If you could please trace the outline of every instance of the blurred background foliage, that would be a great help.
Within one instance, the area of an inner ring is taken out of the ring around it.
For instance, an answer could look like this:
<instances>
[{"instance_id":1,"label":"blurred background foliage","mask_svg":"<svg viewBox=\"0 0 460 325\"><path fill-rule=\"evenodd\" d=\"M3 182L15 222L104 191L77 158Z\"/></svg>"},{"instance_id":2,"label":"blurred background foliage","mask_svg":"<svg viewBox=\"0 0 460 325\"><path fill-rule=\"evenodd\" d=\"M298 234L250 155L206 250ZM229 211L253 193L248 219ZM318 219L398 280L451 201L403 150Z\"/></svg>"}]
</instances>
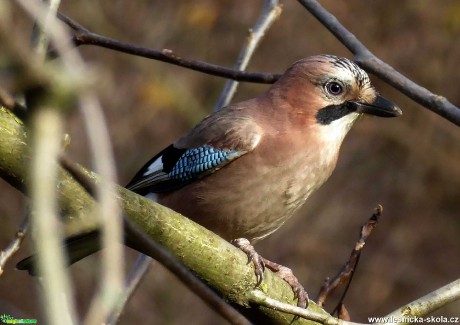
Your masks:
<instances>
[{"instance_id":1,"label":"blurred background foliage","mask_svg":"<svg viewBox=\"0 0 460 325\"><path fill-rule=\"evenodd\" d=\"M291 267L313 298L327 276L333 276L345 261L357 238L359 229L371 214L377 202L385 206L381 222L368 241L346 303L354 321L367 322L367 316L381 316L457 278L460 270L460 129L415 103L374 77L374 83L381 93L403 108L404 115L397 119L365 118L358 122L345 141L337 168L330 180L310 198L301 213L273 235L256 246L264 257ZM120 183L126 183L149 158L173 141L211 111L225 83L223 79L162 63L85 45L78 49L84 55L96 78L113 143ZM116 39L157 49L168 48L182 56L227 66L232 66L250 27L254 24L264 1L224 0L167 1L141 0L64 1L60 10L93 31ZM456 105L460 104L459 79L460 47L460 3L456 0L379 0L371 1L357 0L341 1L323 0L323 4L372 51L402 73L433 92L445 96ZM303 57L323 53L351 57L347 50L297 2L285 0L283 13L263 41L249 67L251 71L282 72L293 62ZM155 264L125 310L120 324L214 324L224 322L161 266ZM24 273L14 271L14 264L31 250L29 239L24 248L9 265L0 279L0 313L9 313L16 317L41 318L38 297L34 289L39 283ZM0 185L0 244L3 248L12 237L23 215L25 201L22 195L1 180ZM84 312L97 281L97 254L71 267L80 313ZM91 166L85 134L79 115L76 111L67 117L67 130L72 139L68 154L76 161ZM28 47L32 23L20 9L16 8L11 32ZM267 89L267 85L242 84L234 102L256 96ZM436 315L459 316L460 302L439 310ZM128 252L131 261L135 252Z\"/></svg>"}]
</instances>

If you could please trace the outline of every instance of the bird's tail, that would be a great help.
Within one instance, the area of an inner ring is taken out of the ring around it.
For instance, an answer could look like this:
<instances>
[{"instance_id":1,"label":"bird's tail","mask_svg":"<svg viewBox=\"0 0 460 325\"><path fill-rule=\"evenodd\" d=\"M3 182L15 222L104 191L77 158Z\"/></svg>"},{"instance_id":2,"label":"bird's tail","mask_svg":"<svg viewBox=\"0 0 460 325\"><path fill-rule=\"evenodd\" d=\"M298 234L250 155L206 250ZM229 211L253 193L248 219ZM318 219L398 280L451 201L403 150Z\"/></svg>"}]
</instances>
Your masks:
<instances>
[{"instance_id":1,"label":"bird's tail","mask_svg":"<svg viewBox=\"0 0 460 325\"><path fill-rule=\"evenodd\" d=\"M99 235L99 231L93 231L88 233L76 235L68 238L65 240L64 247L67 252L67 266L68 266L100 250L101 248ZM33 255L29 257L22 260L17 264L16 268L19 270L23 270L27 271L30 275L34 276L38 275L37 259L37 255Z\"/></svg>"}]
</instances>

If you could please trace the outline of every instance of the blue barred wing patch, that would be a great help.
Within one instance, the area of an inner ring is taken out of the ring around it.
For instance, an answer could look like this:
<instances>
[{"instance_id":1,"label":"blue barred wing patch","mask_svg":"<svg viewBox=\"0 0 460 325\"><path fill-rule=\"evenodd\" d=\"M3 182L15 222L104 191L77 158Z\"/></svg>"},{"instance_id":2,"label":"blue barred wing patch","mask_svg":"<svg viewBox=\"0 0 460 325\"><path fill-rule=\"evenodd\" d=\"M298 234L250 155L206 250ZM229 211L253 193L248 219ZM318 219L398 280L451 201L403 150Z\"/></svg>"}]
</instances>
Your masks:
<instances>
[{"instance_id":1,"label":"blue barred wing patch","mask_svg":"<svg viewBox=\"0 0 460 325\"><path fill-rule=\"evenodd\" d=\"M182 187L221 168L227 164L232 160L239 157L246 152L235 150L219 150L207 145L198 148L188 149L180 149L171 145L165 149L154 157L142 168L138 172L133 179L127 186L127 188L140 194L144 195L148 193L162 193L174 190Z\"/></svg>"},{"instance_id":2,"label":"blue barred wing patch","mask_svg":"<svg viewBox=\"0 0 460 325\"><path fill-rule=\"evenodd\" d=\"M186 150L176 163L172 169L168 174L169 178L187 182L194 180L202 174L217 169L233 158L239 156L238 150L232 150L224 151L215 149L209 146L202 146L202 147Z\"/></svg>"}]
</instances>

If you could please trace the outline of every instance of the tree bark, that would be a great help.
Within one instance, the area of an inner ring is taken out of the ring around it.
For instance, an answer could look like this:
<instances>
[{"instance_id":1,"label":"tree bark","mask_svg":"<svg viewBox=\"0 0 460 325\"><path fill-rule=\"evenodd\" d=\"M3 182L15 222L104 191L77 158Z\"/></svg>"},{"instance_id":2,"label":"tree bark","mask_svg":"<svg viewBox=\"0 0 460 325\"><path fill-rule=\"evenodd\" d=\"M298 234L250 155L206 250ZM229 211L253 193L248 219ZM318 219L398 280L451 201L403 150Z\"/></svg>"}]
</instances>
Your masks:
<instances>
[{"instance_id":1,"label":"tree bark","mask_svg":"<svg viewBox=\"0 0 460 325\"><path fill-rule=\"evenodd\" d=\"M118 196L126 216L151 238L162 245L205 282L214 289L226 300L239 307L240 311L250 319L258 322L278 324L291 324L294 316L263 307L251 305L251 293L256 282L252 263L247 264L247 256L228 242L187 218L169 209L115 184L118 191ZM25 191L29 172L28 167L30 162L29 133L19 120L5 109L0 108L0 176L21 191ZM71 235L96 229L97 219L94 214L96 202L72 176L60 166L57 183L63 226L66 234ZM295 305L293 293L289 285L270 271L265 269L264 280L259 289L274 299ZM310 301L309 309L322 313L326 312ZM317 323L298 318L293 324L310 324ZM98 176L82 167L87 176L97 181Z\"/></svg>"}]
</instances>

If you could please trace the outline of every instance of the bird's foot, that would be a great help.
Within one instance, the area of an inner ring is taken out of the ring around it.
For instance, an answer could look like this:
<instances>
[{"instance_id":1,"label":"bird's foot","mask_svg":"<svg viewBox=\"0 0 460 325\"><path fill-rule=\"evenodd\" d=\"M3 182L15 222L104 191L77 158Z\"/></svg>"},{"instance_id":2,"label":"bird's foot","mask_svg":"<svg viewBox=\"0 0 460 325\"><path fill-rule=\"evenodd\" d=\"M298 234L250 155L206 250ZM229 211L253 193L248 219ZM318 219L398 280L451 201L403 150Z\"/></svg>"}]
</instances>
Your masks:
<instances>
[{"instance_id":1,"label":"bird's foot","mask_svg":"<svg viewBox=\"0 0 460 325\"><path fill-rule=\"evenodd\" d=\"M294 298L298 299L297 305L302 308L306 308L308 305L308 295L306 291L292 271L292 270L286 267L268 260L259 255L247 239L243 238L238 238L230 242L244 252L248 257L248 263L252 261L255 269L255 273L257 280L256 287L262 283L265 267L276 273L276 274L290 285L294 293Z\"/></svg>"},{"instance_id":2,"label":"bird's foot","mask_svg":"<svg viewBox=\"0 0 460 325\"><path fill-rule=\"evenodd\" d=\"M290 268L284 266L268 260L262 257L260 258L266 267L277 274L281 278L288 283L291 287L294 293L294 298L298 298L298 304L297 302L298 307L305 308L308 306L308 298L309 300L308 294L304 288L300 283Z\"/></svg>"},{"instance_id":3,"label":"bird's foot","mask_svg":"<svg viewBox=\"0 0 460 325\"><path fill-rule=\"evenodd\" d=\"M252 262L254 266L255 273L257 281L255 286L258 287L262 283L263 279L263 275L265 268L264 262L262 257L256 252L254 248L246 238L239 238L231 241L232 244L244 252L248 257L248 263Z\"/></svg>"}]
</instances>

